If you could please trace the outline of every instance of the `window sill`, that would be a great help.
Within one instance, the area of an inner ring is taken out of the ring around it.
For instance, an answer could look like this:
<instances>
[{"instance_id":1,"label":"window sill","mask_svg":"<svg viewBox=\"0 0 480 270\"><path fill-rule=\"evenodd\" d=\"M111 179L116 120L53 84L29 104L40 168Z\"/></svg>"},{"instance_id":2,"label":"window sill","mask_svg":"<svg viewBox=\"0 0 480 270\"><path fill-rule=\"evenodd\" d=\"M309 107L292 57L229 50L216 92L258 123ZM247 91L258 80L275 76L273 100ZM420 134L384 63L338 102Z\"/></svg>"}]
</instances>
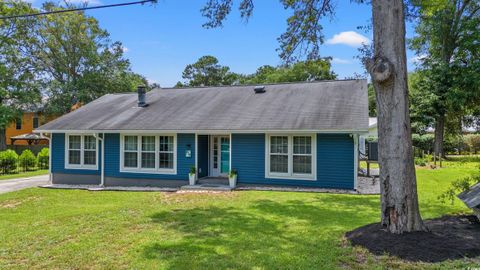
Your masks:
<instances>
[{"instance_id":1,"label":"window sill","mask_svg":"<svg viewBox=\"0 0 480 270\"><path fill-rule=\"evenodd\" d=\"M316 177L313 175L290 175L272 174L267 174L266 173L265 178L270 179L282 179L289 180L308 181L317 181Z\"/></svg>"},{"instance_id":2,"label":"window sill","mask_svg":"<svg viewBox=\"0 0 480 270\"><path fill-rule=\"evenodd\" d=\"M122 173L133 173L152 174L159 174L172 175L176 175L177 173L175 169L165 170L151 170L145 169L127 168L121 168L120 171Z\"/></svg>"},{"instance_id":3,"label":"window sill","mask_svg":"<svg viewBox=\"0 0 480 270\"><path fill-rule=\"evenodd\" d=\"M70 169L87 170L98 170L98 166L96 165L76 165L66 164L65 167L65 169Z\"/></svg>"}]
</instances>

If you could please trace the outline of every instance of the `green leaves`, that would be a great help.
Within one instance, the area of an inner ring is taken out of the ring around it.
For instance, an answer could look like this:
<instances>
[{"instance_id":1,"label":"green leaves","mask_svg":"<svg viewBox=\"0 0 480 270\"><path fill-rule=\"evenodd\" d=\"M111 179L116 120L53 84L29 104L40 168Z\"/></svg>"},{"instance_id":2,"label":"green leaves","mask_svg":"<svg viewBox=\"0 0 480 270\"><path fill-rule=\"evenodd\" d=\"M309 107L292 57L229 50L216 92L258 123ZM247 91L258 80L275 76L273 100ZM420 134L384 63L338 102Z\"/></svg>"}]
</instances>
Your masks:
<instances>
[{"instance_id":1,"label":"green leaves","mask_svg":"<svg viewBox=\"0 0 480 270\"><path fill-rule=\"evenodd\" d=\"M308 81L327 80L335 80L337 76L331 69L331 65L329 57L324 59L321 59L305 61L301 61L286 65L276 67L268 66L263 66L257 69L257 72L251 75L244 76L240 81L241 83L246 84L274 83Z\"/></svg>"},{"instance_id":2,"label":"green leaves","mask_svg":"<svg viewBox=\"0 0 480 270\"><path fill-rule=\"evenodd\" d=\"M218 64L218 59L213 56L203 56L197 60L194 64L187 65L182 76L186 81L184 85L179 81L175 87L190 86L211 86L241 84L253 84L314 81L321 80L331 80L336 79L336 74L331 69L331 64L329 58L306 61L301 61L286 65L274 67L267 65L259 67L254 74L246 75L231 72L229 67Z\"/></svg>"},{"instance_id":3,"label":"green leaves","mask_svg":"<svg viewBox=\"0 0 480 270\"><path fill-rule=\"evenodd\" d=\"M182 77L186 80L185 83L186 86L212 86L227 85L231 85L237 80L238 76L237 74L231 72L229 67L218 64L218 59L213 56L206 55L199 58L195 63L187 65L183 72Z\"/></svg>"}]
</instances>

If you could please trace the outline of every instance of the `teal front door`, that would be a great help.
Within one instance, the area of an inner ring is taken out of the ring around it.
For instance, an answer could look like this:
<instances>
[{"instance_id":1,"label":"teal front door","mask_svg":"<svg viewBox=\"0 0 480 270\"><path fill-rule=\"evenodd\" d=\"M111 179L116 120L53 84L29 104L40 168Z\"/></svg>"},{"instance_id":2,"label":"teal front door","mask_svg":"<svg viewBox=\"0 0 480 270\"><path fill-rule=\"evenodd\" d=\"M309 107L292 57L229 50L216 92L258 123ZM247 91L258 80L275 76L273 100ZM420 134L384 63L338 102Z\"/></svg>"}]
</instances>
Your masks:
<instances>
[{"instance_id":1,"label":"teal front door","mask_svg":"<svg viewBox=\"0 0 480 270\"><path fill-rule=\"evenodd\" d=\"M211 149L211 168L212 176L216 177L217 176L227 176L230 170L230 140L229 136L219 136L215 135L217 136L212 136Z\"/></svg>"}]
</instances>

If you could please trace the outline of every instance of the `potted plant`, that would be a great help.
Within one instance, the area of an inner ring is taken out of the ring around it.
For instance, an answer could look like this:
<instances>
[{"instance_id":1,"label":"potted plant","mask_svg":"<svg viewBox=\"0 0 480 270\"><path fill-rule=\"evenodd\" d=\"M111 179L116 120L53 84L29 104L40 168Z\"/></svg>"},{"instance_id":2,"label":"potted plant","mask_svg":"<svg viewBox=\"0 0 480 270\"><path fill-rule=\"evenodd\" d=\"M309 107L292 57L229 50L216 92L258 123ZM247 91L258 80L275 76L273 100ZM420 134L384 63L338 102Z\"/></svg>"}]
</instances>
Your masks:
<instances>
[{"instance_id":1,"label":"potted plant","mask_svg":"<svg viewBox=\"0 0 480 270\"><path fill-rule=\"evenodd\" d=\"M191 166L190 168L189 177L189 185L195 185L196 179L196 168L195 166Z\"/></svg>"},{"instance_id":2,"label":"potted plant","mask_svg":"<svg viewBox=\"0 0 480 270\"><path fill-rule=\"evenodd\" d=\"M237 180L237 176L238 174L236 169L232 169L229 173L229 185L231 188L235 188Z\"/></svg>"}]
</instances>

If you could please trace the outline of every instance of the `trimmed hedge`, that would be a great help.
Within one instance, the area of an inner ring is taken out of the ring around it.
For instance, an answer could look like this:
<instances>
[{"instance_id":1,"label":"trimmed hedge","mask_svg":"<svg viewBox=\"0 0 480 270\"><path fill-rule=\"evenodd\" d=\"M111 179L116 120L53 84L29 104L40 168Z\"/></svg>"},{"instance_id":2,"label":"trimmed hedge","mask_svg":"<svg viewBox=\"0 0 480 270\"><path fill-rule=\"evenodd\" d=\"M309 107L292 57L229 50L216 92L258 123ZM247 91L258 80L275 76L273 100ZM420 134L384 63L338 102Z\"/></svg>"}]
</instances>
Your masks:
<instances>
[{"instance_id":1,"label":"trimmed hedge","mask_svg":"<svg viewBox=\"0 0 480 270\"><path fill-rule=\"evenodd\" d=\"M18 156L13 150L7 150L5 151L1 151L0 154L0 167L2 171L3 174L10 173L16 170L19 157Z\"/></svg>"}]
</instances>

